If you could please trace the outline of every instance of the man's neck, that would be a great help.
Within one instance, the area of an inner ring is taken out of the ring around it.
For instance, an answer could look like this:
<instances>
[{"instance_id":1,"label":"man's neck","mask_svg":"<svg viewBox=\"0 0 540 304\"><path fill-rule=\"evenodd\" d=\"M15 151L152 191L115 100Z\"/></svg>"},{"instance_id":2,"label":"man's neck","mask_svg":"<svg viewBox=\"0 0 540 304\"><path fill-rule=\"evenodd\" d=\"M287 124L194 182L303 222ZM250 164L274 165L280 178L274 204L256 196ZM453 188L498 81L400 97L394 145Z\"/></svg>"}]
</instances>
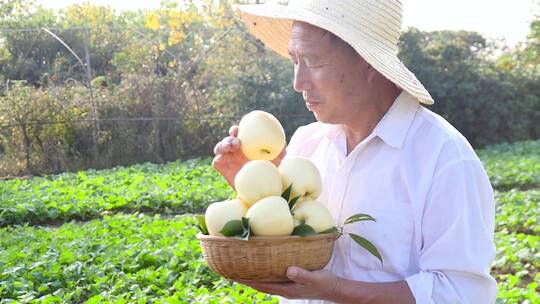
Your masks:
<instances>
[{"instance_id":1,"label":"man's neck","mask_svg":"<svg viewBox=\"0 0 540 304\"><path fill-rule=\"evenodd\" d=\"M401 90L396 88L396 90L388 91L388 94L374 98L375 102L361 111L361 117L358 117L349 123L342 125L346 136L347 151L347 155L349 155L355 147L371 134L380 121L388 111L401 92Z\"/></svg>"}]
</instances>

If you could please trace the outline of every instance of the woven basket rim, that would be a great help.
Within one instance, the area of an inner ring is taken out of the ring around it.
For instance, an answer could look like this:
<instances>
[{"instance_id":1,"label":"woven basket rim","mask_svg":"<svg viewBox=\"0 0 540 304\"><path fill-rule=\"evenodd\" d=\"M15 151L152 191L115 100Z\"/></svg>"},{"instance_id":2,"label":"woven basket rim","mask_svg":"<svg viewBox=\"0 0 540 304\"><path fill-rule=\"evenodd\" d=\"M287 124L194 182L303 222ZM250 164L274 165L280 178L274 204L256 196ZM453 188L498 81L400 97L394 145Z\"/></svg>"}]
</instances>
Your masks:
<instances>
[{"instance_id":1,"label":"woven basket rim","mask_svg":"<svg viewBox=\"0 0 540 304\"><path fill-rule=\"evenodd\" d=\"M225 237L219 236L205 235L201 233L197 233L197 240L217 241L226 242L239 242L262 241L310 241L318 239L336 239L339 234L337 233L329 233L321 234L306 236L298 236L294 235L286 236L256 236L250 237L247 241L239 239L235 237Z\"/></svg>"}]
</instances>

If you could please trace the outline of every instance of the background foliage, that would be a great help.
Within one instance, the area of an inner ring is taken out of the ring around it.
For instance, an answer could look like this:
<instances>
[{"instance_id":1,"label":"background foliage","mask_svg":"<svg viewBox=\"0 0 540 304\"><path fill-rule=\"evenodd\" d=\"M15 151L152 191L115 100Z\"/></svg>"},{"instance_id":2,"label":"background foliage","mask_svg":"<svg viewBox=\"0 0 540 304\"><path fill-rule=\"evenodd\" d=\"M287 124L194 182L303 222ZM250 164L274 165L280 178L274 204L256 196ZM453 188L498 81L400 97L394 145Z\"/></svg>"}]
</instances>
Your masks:
<instances>
[{"instance_id":1,"label":"background foliage","mask_svg":"<svg viewBox=\"0 0 540 304\"><path fill-rule=\"evenodd\" d=\"M278 57L249 35L231 8L231 1L202 1L203 5L196 5L191 2L162 1L160 9L119 12L107 7L90 4L74 5L61 10L46 9L29 0L5 0L0 6L0 106L0 176L62 172L88 168L106 168L148 161L156 163L210 155L214 144L245 113L256 108L271 111L283 122L289 136L300 125L314 120L292 88L292 69L288 60ZM473 32L423 32L413 28L405 30L400 41L400 57L418 76L437 101L430 109L444 116L466 136L475 147L540 137L540 66L540 17L531 23L528 41L510 50ZM47 28L70 46L81 61L42 28Z\"/></svg>"}]
</instances>

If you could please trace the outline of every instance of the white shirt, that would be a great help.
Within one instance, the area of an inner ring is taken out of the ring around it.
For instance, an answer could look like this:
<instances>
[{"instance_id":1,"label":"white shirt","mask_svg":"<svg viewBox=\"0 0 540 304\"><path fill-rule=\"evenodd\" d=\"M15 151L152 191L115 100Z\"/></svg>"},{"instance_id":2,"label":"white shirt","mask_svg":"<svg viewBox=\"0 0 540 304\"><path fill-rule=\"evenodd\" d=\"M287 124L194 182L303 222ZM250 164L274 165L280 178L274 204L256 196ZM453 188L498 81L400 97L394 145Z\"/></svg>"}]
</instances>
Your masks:
<instances>
[{"instance_id":1,"label":"white shirt","mask_svg":"<svg viewBox=\"0 0 540 304\"><path fill-rule=\"evenodd\" d=\"M358 245L345 233L336 243L332 258L326 268L341 277L358 281L381 282L405 280L418 303L495 303L497 286L489 271L495 255L494 236L494 197L492 188L481 162L468 142L460 133L440 116L423 107L408 93L402 92L370 135L346 155L346 137L340 126L316 122L299 128L291 138L287 151L288 156L304 156L310 158L321 172L323 187L319 200L327 205L337 224L341 226L347 217L359 213L366 213L374 217L376 221L360 222L345 226L345 231L355 233L371 241L378 249L383 259L384 264ZM291 300L281 299L283 303L326 303L322 301Z\"/></svg>"}]
</instances>

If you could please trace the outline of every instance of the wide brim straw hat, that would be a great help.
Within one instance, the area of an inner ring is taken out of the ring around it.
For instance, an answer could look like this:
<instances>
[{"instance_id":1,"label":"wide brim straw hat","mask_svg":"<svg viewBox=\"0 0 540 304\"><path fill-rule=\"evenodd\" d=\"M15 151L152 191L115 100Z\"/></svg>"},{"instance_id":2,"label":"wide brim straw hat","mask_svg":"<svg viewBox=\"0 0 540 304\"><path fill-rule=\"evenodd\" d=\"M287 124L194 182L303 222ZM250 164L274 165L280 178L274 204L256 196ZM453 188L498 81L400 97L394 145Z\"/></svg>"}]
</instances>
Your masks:
<instances>
[{"instance_id":1,"label":"wide brim straw hat","mask_svg":"<svg viewBox=\"0 0 540 304\"><path fill-rule=\"evenodd\" d=\"M250 32L268 47L284 57L289 58L288 46L293 20L301 21L329 31L351 45L363 59L390 81L416 98L420 102L426 104L434 104L431 96L417 78L397 57L402 18L402 3L398 0L298 0L280 1L272 0L262 4L235 5Z\"/></svg>"}]
</instances>

